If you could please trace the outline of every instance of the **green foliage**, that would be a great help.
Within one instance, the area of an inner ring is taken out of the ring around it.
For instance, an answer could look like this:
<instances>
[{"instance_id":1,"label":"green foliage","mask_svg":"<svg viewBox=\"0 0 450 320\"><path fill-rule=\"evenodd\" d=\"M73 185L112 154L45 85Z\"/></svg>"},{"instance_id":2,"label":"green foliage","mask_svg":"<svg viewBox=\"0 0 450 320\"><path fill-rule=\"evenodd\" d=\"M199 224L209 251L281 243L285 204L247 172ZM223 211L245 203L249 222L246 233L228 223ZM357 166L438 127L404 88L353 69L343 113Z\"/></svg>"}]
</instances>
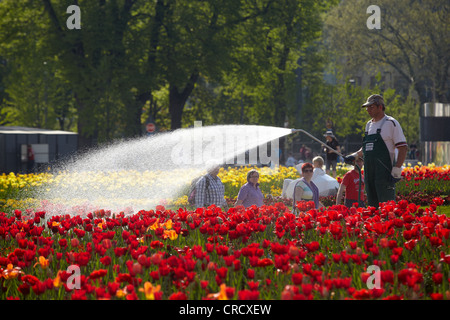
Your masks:
<instances>
[{"instance_id":1,"label":"green foliage","mask_svg":"<svg viewBox=\"0 0 450 320\"><path fill-rule=\"evenodd\" d=\"M263 125L284 126L286 119L292 124L299 108L298 99L299 83L297 79L296 71L299 67L298 62L301 56L309 56L304 51L320 33L321 21L319 14L323 9L323 3L310 1L303 2L293 1L268 2L267 6L262 5L255 12L255 18L247 19L235 27L232 40L236 49L231 54L231 64L232 70L223 75L219 84L214 78L207 78L205 82L198 82L191 98L188 111L191 120L193 114L209 123L215 123L224 121L228 123L255 123ZM307 66L311 72L318 72L322 66L316 63Z\"/></svg>"},{"instance_id":2,"label":"green foliage","mask_svg":"<svg viewBox=\"0 0 450 320\"><path fill-rule=\"evenodd\" d=\"M215 1L146 1L112 0L96 1L80 0L77 4L81 9L81 30L69 30L66 26L68 1L60 0L33 2L22 0L5 0L0 3L0 40L0 56L4 57L9 67L6 103L1 105L9 123L78 131L82 146L124 137L130 137L142 134L144 123L153 120L161 130L192 124L193 120L202 120L206 123L253 123L282 126L287 119L293 119L298 113L298 84L295 71L300 57L308 55L305 50L321 33L321 14L337 1L260 0L252 1L237 0ZM304 65L305 69L316 72L321 65Z\"/></svg>"},{"instance_id":3,"label":"green foliage","mask_svg":"<svg viewBox=\"0 0 450 320\"><path fill-rule=\"evenodd\" d=\"M416 1L404 0L394 1L382 0L375 2L368 0L362 1L342 1L340 5L333 8L327 16L325 22L327 37L345 67L346 74L367 73L374 76L382 68L399 75L398 82L403 81L406 97L409 85L413 85L420 102L438 101L443 102L450 101L450 92L447 80L450 74L450 65L448 61L449 45L448 1L443 0L433 1ZM380 8L381 29L368 29L367 20L370 16L367 12L367 8L374 3Z\"/></svg>"},{"instance_id":4,"label":"green foliage","mask_svg":"<svg viewBox=\"0 0 450 320\"><path fill-rule=\"evenodd\" d=\"M49 45L45 40L45 26L46 20L35 16L38 5L19 1L3 1L0 5L0 15L4 18L0 19L0 48L3 59L2 70L2 81L5 87L1 109L4 124L17 125L53 129L72 130L75 117L73 106L73 101L70 96L70 88L61 76L57 69L57 60L49 53Z\"/></svg>"},{"instance_id":5,"label":"green foliage","mask_svg":"<svg viewBox=\"0 0 450 320\"><path fill-rule=\"evenodd\" d=\"M373 87L364 87L352 84L349 78L342 79L338 73L337 78L337 84L331 85L324 83L318 85L314 92L315 96L311 99L304 109L302 127L307 130L309 129L319 137L322 135L325 129L326 120L332 120L333 124L333 129L340 142L346 138L352 141L360 141L364 133L365 124L370 119L366 111L361 105L366 101L367 97L373 94L378 93L383 95L386 103L386 114L392 116L397 119L402 127L406 138L408 142L418 141L419 137L419 104L409 94L405 99L392 88L381 89L382 83Z\"/></svg>"},{"instance_id":6,"label":"green foliage","mask_svg":"<svg viewBox=\"0 0 450 320\"><path fill-rule=\"evenodd\" d=\"M412 87L407 97L405 98L396 95L394 89L388 90L389 94L384 93L387 98L389 110L387 113L397 119L401 125L407 141L411 143L419 141L419 119L420 117L419 112L420 106L418 102L412 97Z\"/></svg>"}]
</instances>

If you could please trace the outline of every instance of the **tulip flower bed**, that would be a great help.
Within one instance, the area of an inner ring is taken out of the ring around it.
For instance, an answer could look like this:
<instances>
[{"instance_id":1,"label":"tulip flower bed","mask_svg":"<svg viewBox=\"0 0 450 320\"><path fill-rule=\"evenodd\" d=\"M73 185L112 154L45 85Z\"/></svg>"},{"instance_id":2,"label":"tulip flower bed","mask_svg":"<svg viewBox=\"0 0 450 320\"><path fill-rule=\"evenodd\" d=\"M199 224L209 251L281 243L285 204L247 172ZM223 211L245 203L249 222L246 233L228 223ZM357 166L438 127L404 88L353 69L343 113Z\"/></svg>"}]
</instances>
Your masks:
<instances>
[{"instance_id":1,"label":"tulip flower bed","mask_svg":"<svg viewBox=\"0 0 450 320\"><path fill-rule=\"evenodd\" d=\"M428 166L420 166L408 167L403 170L402 175L404 179L396 185L397 193L397 201L402 200L425 206L431 203L433 198L441 196L447 199L447 205L450 201L450 166L446 165L447 166L438 167L432 165Z\"/></svg>"},{"instance_id":2,"label":"tulip flower bed","mask_svg":"<svg viewBox=\"0 0 450 320\"><path fill-rule=\"evenodd\" d=\"M121 299L193 299L259 299L266 300L299 299L449 299L450 252L449 248L450 218L435 211L442 202L439 197L429 208L423 209L406 201L384 203L378 208L347 208L343 206L333 206L321 210L311 209L311 203L298 202L296 215L282 203L256 208L231 208L226 212L214 206L189 211L181 208L175 211L159 206L154 210L142 211L128 215L101 210L82 215L64 215L48 216L45 212L15 211L11 214L0 213L0 299ZM369 287L373 275L378 277L380 287ZM380 273L372 275L369 271L369 266L377 266Z\"/></svg>"}]
</instances>

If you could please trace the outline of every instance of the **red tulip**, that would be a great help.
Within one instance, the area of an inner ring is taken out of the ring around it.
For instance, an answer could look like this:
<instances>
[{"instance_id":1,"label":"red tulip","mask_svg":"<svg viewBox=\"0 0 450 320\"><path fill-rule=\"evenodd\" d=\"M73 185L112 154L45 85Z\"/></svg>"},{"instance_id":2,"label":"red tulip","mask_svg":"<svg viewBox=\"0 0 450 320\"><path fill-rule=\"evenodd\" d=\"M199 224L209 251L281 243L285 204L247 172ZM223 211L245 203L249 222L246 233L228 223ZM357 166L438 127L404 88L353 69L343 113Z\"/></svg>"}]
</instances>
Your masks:
<instances>
[{"instance_id":1,"label":"red tulip","mask_svg":"<svg viewBox=\"0 0 450 320\"><path fill-rule=\"evenodd\" d=\"M241 261L237 259L235 261L234 259L233 266L234 264L234 269L235 271L239 271L241 268Z\"/></svg>"},{"instance_id":2,"label":"red tulip","mask_svg":"<svg viewBox=\"0 0 450 320\"><path fill-rule=\"evenodd\" d=\"M225 292L228 299L232 299L234 297L235 293L235 288L231 287L226 287Z\"/></svg>"},{"instance_id":3,"label":"red tulip","mask_svg":"<svg viewBox=\"0 0 450 320\"><path fill-rule=\"evenodd\" d=\"M156 281L160 279L160 275L159 271L151 271L150 274L151 278L152 276L153 281Z\"/></svg>"},{"instance_id":4,"label":"red tulip","mask_svg":"<svg viewBox=\"0 0 450 320\"><path fill-rule=\"evenodd\" d=\"M391 258L391 262L394 264L398 262L399 256L394 254L389 258Z\"/></svg>"},{"instance_id":5,"label":"red tulip","mask_svg":"<svg viewBox=\"0 0 450 320\"><path fill-rule=\"evenodd\" d=\"M388 296L382 299L385 300L402 300L402 297L397 295L392 295Z\"/></svg>"},{"instance_id":6,"label":"red tulip","mask_svg":"<svg viewBox=\"0 0 450 320\"><path fill-rule=\"evenodd\" d=\"M29 294L30 292L30 286L28 284L24 283L20 285L19 285L18 289L21 294L25 296Z\"/></svg>"},{"instance_id":7,"label":"red tulip","mask_svg":"<svg viewBox=\"0 0 450 320\"><path fill-rule=\"evenodd\" d=\"M284 300L292 300L294 296L299 294L299 290L298 287L290 285L286 285L283 290L281 294L281 299Z\"/></svg>"},{"instance_id":8,"label":"red tulip","mask_svg":"<svg viewBox=\"0 0 450 320\"><path fill-rule=\"evenodd\" d=\"M119 273L116 278L115 281L120 283L122 282L126 282L130 283L131 282L131 278L130 274L123 273Z\"/></svg>"},{"instance_id":9,"label":"red tulip","mask_svg":"<svg viewBox=\"0 0 450 320\"><path fill-rule=\"evenodd\" d=\"M248 281L247 283L250 289L250 290L255 291L257 290L259 286L259 282L255 281L257 282L253 281Z\"/></svg>"},{"instance_id":10,"label":"red tulip","mask_svg":"<svg viewBox=\"0 0 450 320\"><path fill-rule=\"evenodd\" d=\"M106 249L108 249L112 247L112 243L110 239L103 239L102 242L102 246Z\"/></svg>"},{"instance_id":11,"label":"red tulip","mask_svg":"<svg viewBox=\"0 0 450 320\"><path fill-rule=\"evenodd\" d=\"M303 278L303 274L301 273L295 273L293 274L292 275L292 282L296 285L300 285L302 282Z\"/></svg>"},{"instance_id":12,"label":"red tulip","mask_svg":"<svg viewBox=\"0 0 450 320\"><path fill-rule=\"evenodd\" d=\"M305 245L309 252L313 252L318 250L320 246L319 243L320 242L314 241L310 243L306 243Z\"/></svg>"},{"instance_id":13,"label":"red tulip","mask_svg":"<svg viewBox=\"0 0 450 320\"><path fill-rule=\"evenodd\" d=\"M209 283L209 282L205 280L201 280L200 283L202 289L206 289Z\"/></svg>"},{"instance_id":14,"label":"red tulip","mask_svg":"<svg viewBox=\"0 0 450 320\"><path fill-rule=\"evenodd\" d=\"M353 298L358 299L356 300L369 299L371 296L371 294L369 290L365 289L360 289L362 290L356 290L353 294Z\"/></svg>"},{"instance_id":15,"label":"red tulip","mask_svg":"<svg viewBox=\"0 0 450 320\"><path fill-rule=\"evenodd\" d=\"M36 295L40 295L42 294L46 291L46 287L44 283L39 281L34 285L32 287L33 291Z\"/></svg>"},{"instance_id":16,"label":"red tulip","mask_svg":"<svg viewBox=\"0 0 450 320\"><path fill-rule=\"evenodd\" d=\"M334 254L333 252L332 256L333 260L335 263L339 263L340 259L341 259L341 255L339 254Z\"/></svg>"},{"instance_id":17,"label":"red tulip","mask_svg":"<svg viewBox=\"0 0 450 320\"><path fill-rule=\"evenodd\" d=\"M439 293L431 293L430 295L433 301L434 300L443 300L443 294Z\"/></svg>"},{"instance_id":18,"label":"red tulip","mask_svg":"<svg viewBox=\"0 0 450 320\"><path fill-rule=\"evenodd\" d=\"M91 255L87 252L81 252L79 253L74 253L74 255L76 263L77 264L80 266L86 266L88 263L91 257Z\"/></svg>"},{"instance_id":19,"label":"red tulip","mask_svg":"<svg viewBox=\"0 0 450 320\"><path fill-rule=\"evenodd\" d=\"M413 239L404 243L405 248L411 251L412 250L413 250L416 245L417 241L418 240Z\"/></svg>"},{"instance_id":20,"label":"red tulip","mask_svg":"<svg viewBox=\"0 0 450 320\"><path fill-rule=\"evenodd\" d=\"M394 272L391 270L381 270L381 281L384 283L389 283L394 284Z\"/></svg>"},{"instance_id":21,"label":"red tulip","mask_svg":"<svg viewBox=\"0 0 450 320\"><path fill-rule=\"evenodd\" d=\"M444 201L441 197L436 197L432 199L433 203L438 206L439 206L443 205Z\"/></svg>"},{"instance_id":22,"label":"red tulip","mask_svg":"<svg viewBox=\"0 0 450 320\"><path fill-rule=\"evenodd\" d=\"M294 246L291 245L288 252L291 257L295 257L299 255L299 251L300 252L298 247Z\"/></svg>"},{"instance_id":23,"label":"red tulip","mask_svg":"<svg viewBox=\"0 0 450 320\"><path fill-rule=\"evenodd\" d=\"M104 277L107 273L107 270L103 269L98 269L100 270L95 270L92 272L91 273L89 277L91 279L96 279Z\"/></svg>"},{"instance_id":24,"label":"red tulip","mask_svg":"<svg viewBox=\"0 0 450 320\"><path fill-rule=\"evenodd\" d=\"M314 262L317 266L321 267L324 264L326 260L326 256L321 252L317 255L316 254L314 258Z\"/></svg>"},{"instance_id":25,"label":"red tulip","mask_svg":"<svg viewBox=\"0 0 450 320\"><path fill-rule=\"evenodd\" d=\"M216 271L217 274L220 278L225 279L227 275L228 269L229 268L223 267L221 268L217 268Z\"/></svg>"},{"instance_id":26,"label":"red tulip","mask_svg":"<svg viewBox=\"0 0 450 320\"><path fill-rule=\"evenodd\" d=\"M110 265L112 260L111 257L107 256L103 257L98 260L105 266L106 266Z\"/></svg>"},{"instance_id":27,"label":"red tulip","mask_svg":"<svg viewBox=\"0 0 450 320\"><path fill-rule=\"evenodd\" d=\"M374 288L375 289L371 289L370 292L371 296L376 299L377 298L381 297L385 291L386 290L382 288L378 289Z\"/></svg>"},{"instance_id":28,"label":"red tulip","mask_svg":"<svg viewBox=\"0 0 450 320\"><path fill-rule=\"evenodd\" d=\"M313 285L311 284L302 284L301 287L302 287L302 291L305 296L309 296L311 294L313 287Z\"/></svg>"},{"instance_id":29,"label":"red tulip","mask_svg":"<svg viewBox=\"0 0 450 320\"><path fill-rule=\"evenodd\" d=\"M432 278L433 282L438 285L442 284L443 278L443 274L441 273L433 273Z\"/></svg>"},{"instance_id":30,"label":"red tulip","mask_svg":"<svg viewBox=\"0 0 450 320\"><path fill-rule=\"evenodd\" d=\"M274 264L272 260L268 258L263 258L265 259L261 259L257 261L257 266L260 267L266 267Z\"/></svg>"},{"instance_id":31,"label":"red tulip","mask_svg":"<svg viewBox=\"0 0 450 320\"><path fill-rule=\"evenodd\" d=\"M259 291L251 290L242 290L238 292L239 299L242 300L258 300L259 298Z\"/></svg>"},{"instance_id":32,"label":"red tulip","mask_svg":"<svg viewBox=\"0 0 450 320\"><path fill-rule=\"evenodd\" d=\"M67 244L67 239L63 238L59 240L58 243L60 246L60 247L64 249L65 247L66 249L68 242ZM77 238L76 240L78 240Z\"/></svg>"},{"instance_id":33,"label":"red tulip","mask_svg":"<svg viewBox=\"0 0 450 320\"><path fill-rule=\"evenodd\" d=\"M79 240L76 238L72 238L71 241L71 246L74 248L79 246Z\"/></svg>"}]
</instances>

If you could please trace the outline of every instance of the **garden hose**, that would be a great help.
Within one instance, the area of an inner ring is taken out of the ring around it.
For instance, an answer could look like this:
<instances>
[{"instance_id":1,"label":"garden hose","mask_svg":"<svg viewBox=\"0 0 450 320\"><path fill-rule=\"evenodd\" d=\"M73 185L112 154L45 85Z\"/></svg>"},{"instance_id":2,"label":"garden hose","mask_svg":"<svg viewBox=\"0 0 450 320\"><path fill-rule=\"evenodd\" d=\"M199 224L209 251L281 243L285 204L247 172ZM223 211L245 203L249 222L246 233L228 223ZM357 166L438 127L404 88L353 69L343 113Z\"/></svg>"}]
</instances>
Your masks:
<instances>
[{"instance_id":1,"label":"garden hose","mask_svg":"<svg viewBox=\"0 0 450 320\"><path fill-rule=\"evenodd\" d=\"M336 150L335 150L322 141L318 139L309 133L304 130L300 129L292 129L292 132L290 133L300 132L304 133L319 143L332 151L340 156L344 158L344 155L343 155L339 152Z\"/></svg>"}]
</instances>

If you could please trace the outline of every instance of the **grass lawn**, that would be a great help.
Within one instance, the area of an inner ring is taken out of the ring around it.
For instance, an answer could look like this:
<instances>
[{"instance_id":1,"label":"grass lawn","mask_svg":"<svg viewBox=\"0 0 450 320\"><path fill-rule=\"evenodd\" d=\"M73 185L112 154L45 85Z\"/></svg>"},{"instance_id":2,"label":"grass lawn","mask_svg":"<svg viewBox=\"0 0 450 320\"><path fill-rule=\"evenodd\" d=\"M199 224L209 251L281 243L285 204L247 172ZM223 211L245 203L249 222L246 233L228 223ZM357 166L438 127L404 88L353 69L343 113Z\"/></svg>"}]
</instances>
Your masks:
<instances>
[{"instance_id":1,"label":"grass lawn","mask_svg":"<svg viewBox=\"0 0 450 320\"><path fill-rule=\"evenodd\" d=\"M445 215L450 217L450 205L444 205L436 208L436 212L439 214L445 214ZM424 208L429 208L429 206L421 206L421 208L426 209Z\"/></svg>"},{"instance_id":2,"label":"grass lawn","mask_svg":"<svg viewBox=\"0 0 450 320\"><path fill-rule=\"evenodd\" d=\"M437 212L442 214L442 213L448 216L450 216L450 205L446 205L448 206L442 206L437 208Z\"/></svg>"}]
</instances>

